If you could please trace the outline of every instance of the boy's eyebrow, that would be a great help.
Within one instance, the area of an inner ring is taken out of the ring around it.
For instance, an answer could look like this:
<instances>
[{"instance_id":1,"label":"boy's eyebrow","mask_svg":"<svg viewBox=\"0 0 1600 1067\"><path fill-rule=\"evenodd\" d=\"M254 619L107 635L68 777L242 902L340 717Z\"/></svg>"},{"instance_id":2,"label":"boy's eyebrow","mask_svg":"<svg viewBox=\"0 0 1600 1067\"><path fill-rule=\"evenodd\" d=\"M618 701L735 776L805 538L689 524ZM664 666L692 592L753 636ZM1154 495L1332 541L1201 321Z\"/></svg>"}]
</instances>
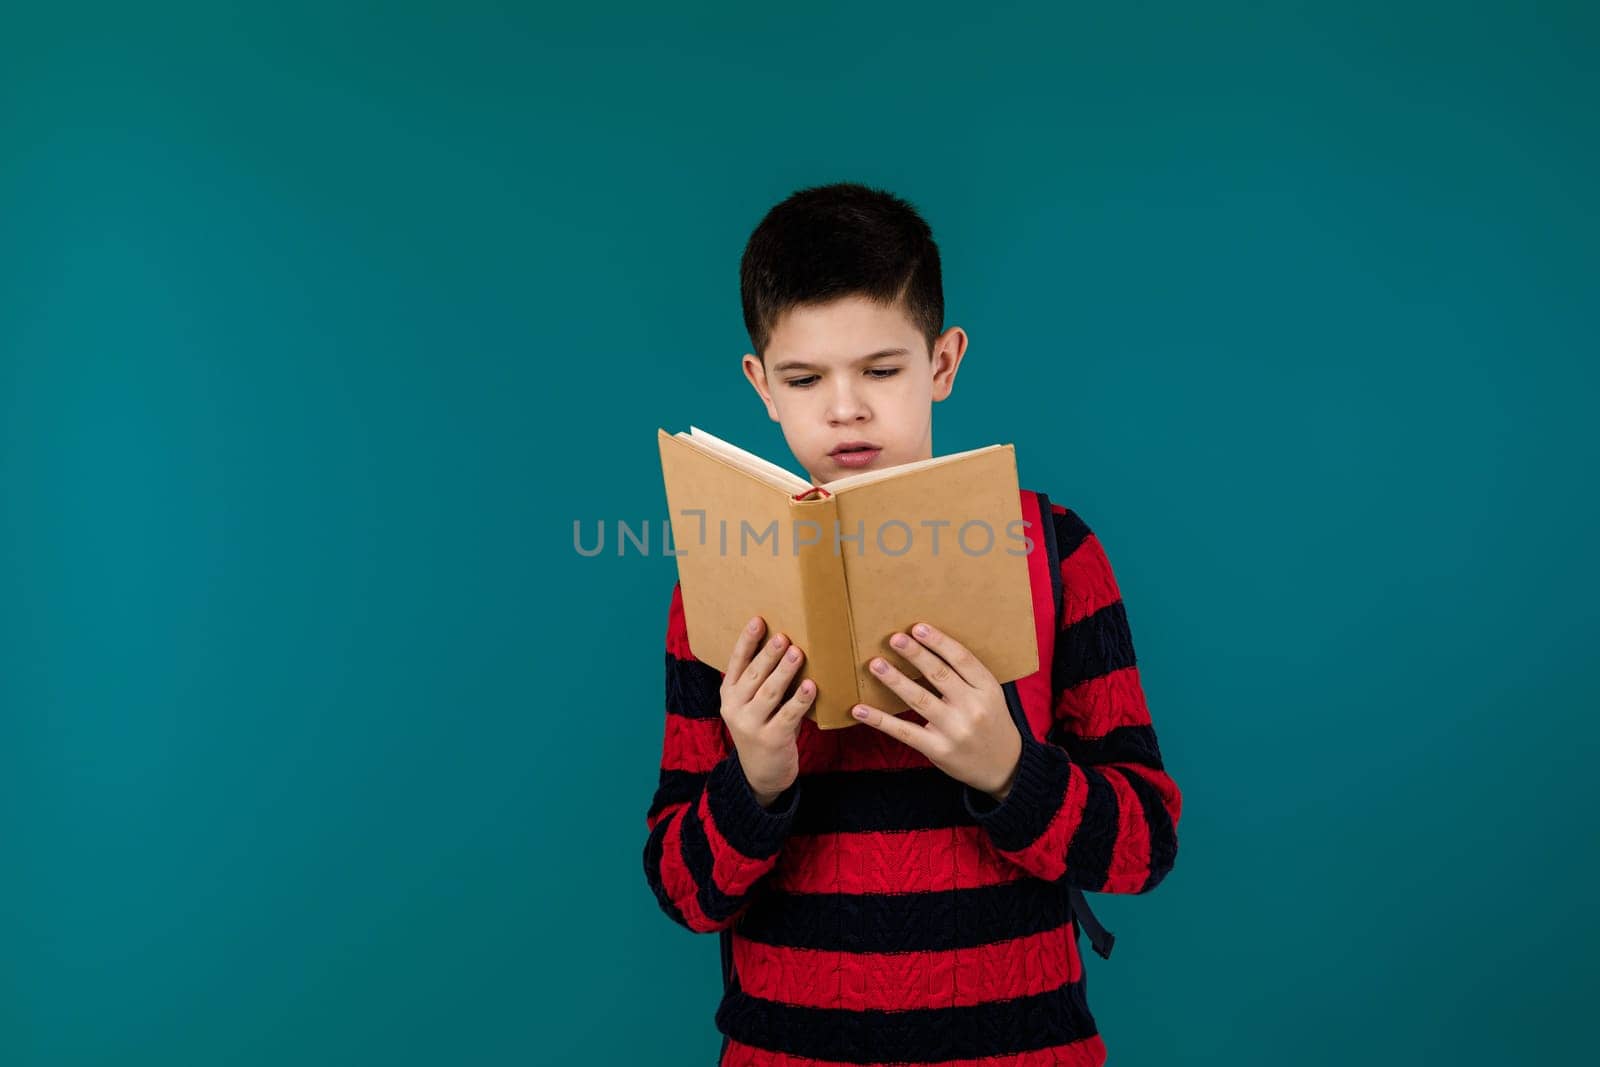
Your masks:
<instances>
[{"instance_id":1,"label":"boy's eyebrow","mask_svg":"<svg viewBox=\"0 0 1600 1067\"><path fill-rule=\"evenodd\" d=\"M861 357L854 362L858 364L863 364L881 358L908 354L908 349L901 347L880 350ZM817 370L826 369L815 365L795 360L786 360L775 365L772 369L773 374L792 369Z\"/></svg>"}]
</instances>

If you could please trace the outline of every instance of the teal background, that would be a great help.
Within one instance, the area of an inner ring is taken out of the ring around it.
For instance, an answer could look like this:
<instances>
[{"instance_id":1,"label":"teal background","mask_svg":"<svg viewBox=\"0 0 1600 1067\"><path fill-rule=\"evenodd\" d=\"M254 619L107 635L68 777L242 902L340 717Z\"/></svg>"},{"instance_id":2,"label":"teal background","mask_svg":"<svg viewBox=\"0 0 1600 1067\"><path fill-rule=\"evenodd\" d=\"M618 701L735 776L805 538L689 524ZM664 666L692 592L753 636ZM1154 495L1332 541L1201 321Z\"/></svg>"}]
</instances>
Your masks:
<instances>
[{"instance_id":1,"label":"teal background","mask_svg":"<svg viewBox=\"0 0 1600 1067\"><path fill-rule=\"evenodd\" d=\"M5 1064L711 1064L716 1054L717 939L690 935L657 911L639 861L662 735L661 659L672 559L575 553L572 523L664 521L654 433L695 424L796 467L742 376L737 257L764 210L799 186L849 178L896 190L923 210L943 248L948 315L972 336L954 398L937 408L935 452L1014 442L1025 483L1076 509L1101 536L1119 575L1163 752L1185 795L1177 868L1153 895L1095 899L1119 946L1111 961L1089 958L1092 1006L1116 1064L1579 1063L1595 981L1595 594L1596 16L1578 4L859 5L537 8L529 4L10 6L0 18L0 1055Z\"/></svg>"}]
</instances>

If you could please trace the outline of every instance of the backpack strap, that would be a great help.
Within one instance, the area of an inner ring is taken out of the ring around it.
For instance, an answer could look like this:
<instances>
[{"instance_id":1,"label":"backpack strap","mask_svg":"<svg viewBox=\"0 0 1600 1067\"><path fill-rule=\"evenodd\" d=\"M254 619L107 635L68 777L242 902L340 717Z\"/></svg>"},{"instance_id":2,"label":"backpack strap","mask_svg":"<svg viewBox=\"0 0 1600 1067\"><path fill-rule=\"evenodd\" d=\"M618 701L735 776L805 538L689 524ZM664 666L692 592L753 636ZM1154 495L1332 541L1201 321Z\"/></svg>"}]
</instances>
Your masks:
<instances>
[{"instance_id":1,"label":"backpack strap","mask_svg":"<svg viewBox=\"0 0 1600 1067\"><path fill-rule=\"evenodd\" d=\"M1089 934L1091 945L1095 952L1104 959L1109 959L1116 936L1108 931L1095 917L1080 889L1073 887L1069 889L1069 901L1073 912L1080 924Z\"/></svg>"},{"instance_id":2,"label":"backpack strap","mask_svg":"<svg viewBox=\"0 0 1600 1067\"><path fill-rule=\"evenodd\" d=\"M1051 502L1045 493L1036 492L1041 528L1052 583L1053 615L1051 621L1051 633L1058 633L1064 594L1060 565L1061 561ZM1115 938L1095 917L1082 891L1076 887L1070 887L1068 895L1070 911L1077 919L1082 929L1088 932L1092 948L1104 959L1109 959Z\"/></svg>"}]
</instances>

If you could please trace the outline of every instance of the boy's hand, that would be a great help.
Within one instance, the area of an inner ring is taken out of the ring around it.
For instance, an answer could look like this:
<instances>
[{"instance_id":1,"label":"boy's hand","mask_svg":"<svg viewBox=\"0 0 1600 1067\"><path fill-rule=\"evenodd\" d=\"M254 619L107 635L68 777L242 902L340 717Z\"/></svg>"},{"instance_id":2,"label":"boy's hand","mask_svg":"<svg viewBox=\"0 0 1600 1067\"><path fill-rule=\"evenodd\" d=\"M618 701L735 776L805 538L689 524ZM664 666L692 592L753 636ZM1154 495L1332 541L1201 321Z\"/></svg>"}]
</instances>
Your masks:
<instances>
[{"instance_id":1,"label":"boy's hand","mask_svg":"<svg viewBox=\"0 0 1600 1067\"><path fill-rule=\"evenodd\" d=\"M920 726L867 705L858 705L852 710L857 718L915 748L952 777L1003 801L1010 791L1023 744L998 680L973 654L954 639L923 623L911 628L915 638L896 632L889 643L937 690L931 691L878 657L869 664L877 675L928 723Z\"/></svg>"},{"instance_id":2,"label":"boy's hand","mask_svg":"<svg viewBox=\"0 0 1600 1067\"><path fill-rule=\"evenodd\" d=\"M778 704L804 659L798 647L789 646L785 635L779 634L757 649L766 625L759 615L751 619L736 642L721 687L721 714L737 751L739 762L756 798L765 809L799 777L797 734L815 693L815 682L804 680L793 697L778 708Z\"/></svg>"}]
</instances>

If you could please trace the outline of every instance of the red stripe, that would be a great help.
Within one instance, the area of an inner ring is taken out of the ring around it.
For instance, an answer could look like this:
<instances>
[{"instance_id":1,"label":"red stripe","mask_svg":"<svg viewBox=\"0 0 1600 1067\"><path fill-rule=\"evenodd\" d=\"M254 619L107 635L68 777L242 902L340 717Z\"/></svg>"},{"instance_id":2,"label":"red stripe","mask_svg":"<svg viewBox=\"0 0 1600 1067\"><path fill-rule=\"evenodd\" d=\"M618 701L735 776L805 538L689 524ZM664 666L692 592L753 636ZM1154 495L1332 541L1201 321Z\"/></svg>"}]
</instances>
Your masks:
<instances>
[{"instance_id":1,"label":"red stripe","mask_svg":"<svg viewBox=\"0 0 1600 1067\"><path fill-rule=\"evenodd\" d=\"M1142 765L1128 764L1117 764L1118 768L1128 775L1137 775L1149 783L1159 794L1175 831L1181 817L1182 796L1174 780L1163 771Z\"/></svg>"},{"instance_id":2,"label":"red stripe","mask_svg":"<svg viewBox=\"0 0 1600 1067\"><path fill-rule=\"evenodd\" d=\"M981 946L920 952L874 953L805 949L769 945L734 936L733 961L745 994L807 1008L895 1011L916 1008L970 1007L981 1003L1049 992L1081 977L1082 964L1068 924L1057 929Z\"/></svg>"},{"instance_id":3,"label":"red stripe","mask_svg":"<svg viewBox=\"0 0 1600 1067\"><path fill-rule=\"evenodd\" d=\"M725 895L737 897L745 895L761 876L771 870L775 862L774 857L760 858L748 857L727 841L716 824L704 792L702 792L696 808L713 857L712 877L715 884Z\"/></svg>"},{"instance_id":4,"label":"red stripe","mask_svg":"<svg viewBox=\"0 0 1600 1067\"><path fill-rule=\"evenodd\" d=\"M1059 626L1063 628L1116 602L1121 596L1102 546L1097 537L1091 532L1069 556L1061 561L1063 584L1063 608Z\"/></svg>"},{"instance_id":5,"label":"red stripe","mask_svg":"<svg viewBox=\"0 0 1600 1067\"><path fill-rule=\"evenodd\" d=\"M1150 845L1148 827L1142 804L1118 766L1102 765L1094 767L1113 789L1118 805L1118 831L1113 845L1104 892L1119 893L1135 893L1142 887L1149 871Z\"/></svg>"},{"instance_id":6,"label":"red stripe","mask_svg":"<svg viewBox=\"0 0 1600 1067\"><path fill-rule=\"evenodd\" d=\"M689 718L680 714L668 714L666 718L661 769L704 773L710 771L730 749L731 742L727 738L725 725L720 716L713 718Z\"/></svg>"},{"instance_id":7,"label":"red stripe","mask_svg":"<svg viewBox=\"0 0 1600 1067\"><path fill-rule=\"evenodd\" d=\"M1067 1045L982 1058L945 1060L922 1065L918 1067L1100 1067L1107 1061L1107 1053L1102 1036L1097 1033ZM863 1067L858 1063L822 1060L762 1049L729 1039L727 1050L718 1067Z\"/></svg>"},{"instance_id":8,"label":"red stripe","mask_svg":"<svg viewBox=\"0 0 1600 1067\"><path fill-rule=\"evenodd\" d=\"M1074 734L1086 738L1100 738L1119 726L1148 726L1152 724L1137 665L1117 669L1107 674L1084 681L1062 693L1055 711L1055 718Z\"/></svg>"},{"instance_id":9,"label":"red stripe","mask_svg":"<svg viewBox=\"0 0 1600 1067\"><path fill-rule=\"evenodd\" d=\"M850 894L929 891L974 888L1014 881L1026 873L997 854L984 840L984 830L973 825L939 829L891 832L851 832L790 835L771 875L773 887L789 892Z\"/></svg>"},{"instance_id":10,"label":"red stripe","mask_svg":"<svg viewBox=\"0 0 1600 1067\"><path fill-rule=\"evenodd\" d=\"M686 922L691 929L705 931L712 930L716 926L706 917L697 900L698 887L682 858L681 845L681 831L684 818L694 818L692 808L687 803L678 809L678 817L673 819L664 835L661 862L661 881L669 897L683 913Z\"/></svg>"},{"instance_id":11,"label":"red stripe","mask_svg":"<svg viewBox=\"0 0 1600 1067\"><path fill-rule=\"evenodd\" d=\"M932 766L928 758L898 739L864 724L831 730L819 730L810 718L803 720L798 740L802 774L829 772L926 768ZM927 721L909 708L899 717L921 726Z\"/></svg>"}]
</instances>

